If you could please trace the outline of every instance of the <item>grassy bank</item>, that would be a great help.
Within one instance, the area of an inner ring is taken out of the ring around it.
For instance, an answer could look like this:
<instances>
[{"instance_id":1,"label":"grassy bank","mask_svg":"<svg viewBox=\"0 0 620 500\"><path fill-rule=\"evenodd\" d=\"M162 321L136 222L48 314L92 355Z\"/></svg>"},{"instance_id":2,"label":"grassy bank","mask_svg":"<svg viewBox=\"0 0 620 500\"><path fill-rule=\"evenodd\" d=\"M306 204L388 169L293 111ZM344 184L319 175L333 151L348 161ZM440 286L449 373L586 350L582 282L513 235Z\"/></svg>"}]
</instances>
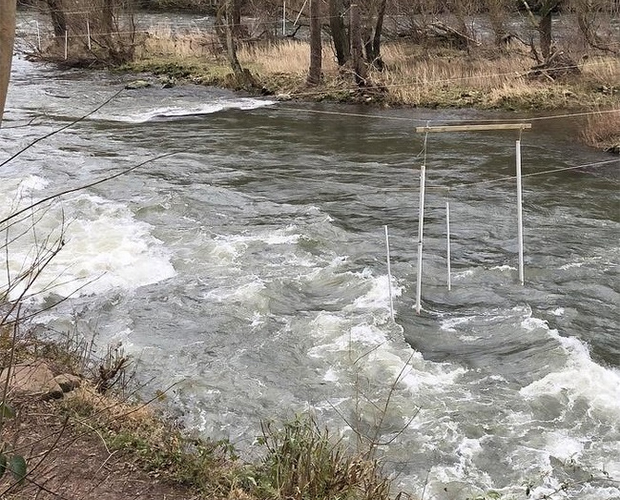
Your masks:
<instances>
[{"instance_id":1,"label":"grassy bank","mask_svg":"<svg viewBox=\"0 0 620 500\"><path fill-rule=\"evenodd\" d=\"M151 400L145 401L135 395L148 393L148 389L123 382L129 366L125 357L112 350L102 359L94 359L81 344L77 349L73 342L42 342L30 334L22 336L3 327L1 362L3 371L9 367L18 372L25 366L34 366L53 373L74 377L78 381L62 395L44 396L42 392L30 393L22 388L9 386L2 400L0 429L1 457L9 457L9 463L0 462L0 497L7 500L59 498L70 500L97 498L109 500L125 500L129 498L165 498L169 500L269 500L274 499L325 500L389 500L391 483L383 476L379 463L366 454L352 451L342 441L334 439L309 416L301 416L282 424L264 423L261 435L256 437L252 455L261 457L252 462L241 461L232 445L224 441L216 442L193 436L163 414L167 406L165 393L156 390ZM16 455L23 459L23 470L14 467L13 459ZM121 363L121 367L111 378L105 375Z\"/></svg>"},{"instance_id":2,"label":"grassy bank","mask_svg":"<svg viewBox=\"0 0 620 500\"><path fill-rule=\"evenodd\" d=\"M261 85L274 94L307 100L324 100L377 102L390 106L441 107L476 107L482 109L534 110L566 110L606 108L620 103L620 59L609 56L587 58L578 63L580 74L554 81L544 77L535 78L530 75L532 61L527 55L514 51L497 52L483 51L469 53L448 49L425 49L409 44L395 42L384 45L383 54L387 69L383 72L371 71L369 79L372 84L369 89L361 89L353 84L351 76L337 67L330 47L325 45L323 51L323 78L320 85L311 88L306 85L309 48L305 42L287 40L272 44L245 46L239 50L239 61L254 74ZM162 35L148 40L146 46L134 63L127 65L128 69L150 71L175 77L184 77L199 83L225 85L230 71L225 60L205 50L197 55L195 48L198 44L190 35L169 39Z\"/></svg>"},{"instance_id":3,"label":"grassy bank","mask_svg":"<svg viewBox=\"0 0 620 500\"><path fill-rule=\"evenodd\" d=\"M317 87L306 85L310 46L304 41L286 40L275 43L265 43L242 46L238 52L239 60L255 77L259 91L285 99L363 103L388 107L467 108L524 112L564 112L608 110L620 108L620 58L609 55L585 56L575 63L577 71L554 80L543 74L532 74L533 61L523 46L504 49L480 48L468 52L442 48L426 48L402 42L385 43L382 52L386 67L384 71L370 71L367 87L354 85L351 73L337 66L332 49L327 44L323 48L322 81ZM153 73L170 79L190 81L199 84L235 88L236 84L226 60L214 50L216 41L197 34L174 35L164 32L149 37L133 63L123 66L127 70ZM608 114L585 121L581 139L590 146L617 152L620 142L620 117Z\"/></svg>"}]
</instances>

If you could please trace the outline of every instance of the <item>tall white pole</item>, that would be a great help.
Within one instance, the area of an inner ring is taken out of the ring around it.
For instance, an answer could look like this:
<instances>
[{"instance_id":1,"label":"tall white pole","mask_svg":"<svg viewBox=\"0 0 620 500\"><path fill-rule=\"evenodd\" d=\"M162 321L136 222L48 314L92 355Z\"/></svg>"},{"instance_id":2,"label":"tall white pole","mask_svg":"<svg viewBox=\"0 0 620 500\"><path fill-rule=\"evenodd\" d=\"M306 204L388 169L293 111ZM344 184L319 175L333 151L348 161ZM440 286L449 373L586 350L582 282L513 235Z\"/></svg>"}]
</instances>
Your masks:
<instances>
[{"instance_id":1,"label":"tall white pole","mask_svg":"<svg viewBox=\"0 0 620 500\"><path fill-rule=\"evenodd\" d=\"M420 172L420 189L419 212L418 244L418 255L417 274L416 297L416 313L420 315L421 309L421 296L422 274L423 244L424 207L425 189L425 165L422 164Z\"/></svg>"},{"instance_id":2,"label":"tall white pole","mask_svg":"<svg viewBox=\"0 0 620 500\"><path fill-rule=\"evenodd\" d=\"M41 51L41 43L40 28L39 23L38 21L34 21L36 22L37 36L38 50Z\"/></svg>"},{"instance_id":3,"label":"tall white pole","mask_svg":"<svg viewBox=\"0 0 620 500\"><path fill-rule=\"evenodd\" d=\"M282 25L282 35L285 36L286 34L286 0L283 0L283 6Z\"/></svg>"},{"instance_id":4,"label":"tall white pole","mask_svg":"<svg viewBox=\"0 0 620 500\"><path fill-rule=\"evenodd\" d=\"M87 29L88 45L88 49L90 50L92 49L91 40L90 25L89 20L87 17L86 24Z\"/></svg>"},{"instance_id":5,"label":"tall white pole","mask_svg":"<svg viewBox=\"0 0 620 500\"><path fill-rule=\"evenodd\" d=\"M384 226L385 232L386 252L387 266L388 282L388 286L390 305L390 316L393 323L394 321L394 315L393 298L391 282L392 280L391 269L390 248L389 241L388 226L386 225Z\"/></svg>"},{"instance_id":6,"label":"tall white pole","mask_svg":"<svg viewBox=\"0 0 620 500\"><path fill-rule=\"evenodd\" d=\"M516 167L517 189L517 207L518 229L519 262L519 279L522 285L524 285L524 257L523 234L523 219L522 196L522 187L521 164L521 145L520 140L516 140Z\"/></svg>"},{"instance_id":7,"label":"tall white pole","mask_svg":"<svg viewBox=\"0 0 620 500\"><path fill-rule=\"evenodd\" d=\"M448 290L451 291L451 252L450 229L450 211L449 202L446 201L446 248L447 270L447 282Z\"/></svg>"},{"instance_id":8,"label":"tall white pole","mask_svg":"<svg viewBox=\"0 0 620 500\"><path fill-rule=\"evenodd\" d=\"M66 30L65 33L65 46L64 55L64 59L67 60L68 56L68 30Z\"/></svg>"}]
</instances>

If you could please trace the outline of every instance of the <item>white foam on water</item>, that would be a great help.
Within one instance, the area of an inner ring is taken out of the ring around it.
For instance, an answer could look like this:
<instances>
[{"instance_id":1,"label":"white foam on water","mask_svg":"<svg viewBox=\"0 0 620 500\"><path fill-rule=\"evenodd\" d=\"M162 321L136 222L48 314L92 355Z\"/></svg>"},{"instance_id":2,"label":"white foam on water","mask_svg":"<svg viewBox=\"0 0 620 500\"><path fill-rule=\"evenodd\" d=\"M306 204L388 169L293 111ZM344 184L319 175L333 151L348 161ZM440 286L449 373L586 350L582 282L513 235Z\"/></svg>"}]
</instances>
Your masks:
<instances>
[{"instance_id":1,"label":"white foam on water","mask_svg":"<svg viewBox=\"0 0 620 500\"><path fill-rule=\"evenodd\" d=\"M608 416L615 415L620 415L620 372L610 368L606 368L592 361L587 346L579 340L573 337L561 337L556 330L550 330L549 334L558 340L568 356L565 366L558 371L551 372L541 379L533 382L520 390L521 395L530 398L534 398L544 395L552 395L556 396L563 392L568 392L571 400L582 398L588 401L591 411L599 411Z\"/></svg>"},{"instance_id":2,"label":"white foam on water","mask_svg":"<svg viewBox=\"0 0 620 500\"><path fill-rule=\"evenodd\" d=\"M323 377L323 381L334 383L338 381L339 379L338 373L332 368L330 366L326 372Z\"/></svg>"},{"instance_id":3,"label":"white foam on water","mask_svg":"<svg viewBox=\"0 0 620 500\"><path fill-rule=\"evenodd\" d=\"M264 315L256 311L257 312L254 312L251 318L251 322L250 325L253 329L263 325L264 323Z\"/></svg>"},{"instance_id":4,"label":"white foam on water","mask_svg":"<svg viewBox=\"0 0 620 500\"><path fill-rule=\"evenodd\" d=\"M578 460L584 449L584 444L587 440L587 438L576 439L568 434L565 430L559 430L548 433L545 437L545 450L552 456L564 461L576 459Z\"/></svg>"},{"instance_id":5,"label":"white foam on water","mask_svg":"<svg viewBox=\"0 0 620 500\"><path fill-rule=\"evenodd\" d=\"M9 269L14 276L34 261L37 247L40 251L47 237L53 242L62 238L64 245L58 254L54 257L29 290L29 295L51 291L62 296L73 294L101 293L116 287L131 290L169 278L176 274L170 260L170 255L159 240L152 236L150 224L136 220L126 205L83 193L63 202L62 206L56 204L42 213L36 224L36 232L27 229L31 221L27 219L18 227L12 229L10 234L18 234L20 229L26 233L9 247ZM44 180L29 179L25 185L37 187L46 185ZM4 262L0 280L0 287L8 286ZM23 288L15 287L11 293L12 297L19 293Z\"/></svg>"},{"instance_id":6,"label":"white foam on water","mask_svg":"<svg viewBox=\"0 0 620 500\"><path fill-rule=\"evenodd\" d=\"M489 269L492 270L498 270L503 272L506 271L515 271L518 269L514 267L509 265L500 265L498 266L494 266Z\"/></svg>"},{"instance_id":7,"label":"white foam on water","mask_svg":"<svg viewBox=\"0 0 620 500\"><path fill-rule=\"evenodd\" d=\"M374 326L366 324L360 324L351 326L348 330L346 328L349 322L339 318L334 318L336 319L328 324L329 330L319 330L321 336L329 340L324 344L318 345L309 349L308 354L310 357L322 358L329 353L339 353L351 351L354 344L356 344L367 347L374 347L386 342L387 340L384 332ZM334 337L325 333L330 332L338 336Z\"/></svg>"},{"instance_id":8,"label":"white foam on water","mask_svg":"<svg viewBox=\"0 0 620 500\"><path fill-rule=\"evenodd\" d=\"M266 287L264 281L256 276L250 275L246 283L216 288L204 293L203 298L217 302L232 301L247 304L262 302L267 299L263 298L261 293ZM256 314L260 315L260 311L255 311L252 317L252 321L256 321Z\"/></svg>"},{"instance_id":9,"label":"white foam on water","mask_svg":"<svg viewBox=\"0 0 620 500\"><path fill-rule=\"evenodd\" d=\"M468 270L453 272L452 279L457 281L471 276L475 274L476 271L473 269L466 269Z\"/></svg>"},{"instance_id":10,"label":"white foam on water","mask_svg":"<svg viewBox=\"0 0 620 500\"><path fill-rule=\"evenodd\" d=\"M473 458L483 450L480 439L464 438L458 446L455 453L459 456L459 463L460 469L464 472L472 466Z\"/></svg>"},{"instance_id":11,"label":"white foam on water","mask_svg":"<svg viewBox=\"0 0 620 500\"><path fill-rule=\"evenodd\" d=\"M458 331L454 328L463 324L467 324L476 318L476 316L464 316L462 317L456 317L448 318L441 320L440 325L440 329L450 332L454 332Z\"/></svg>"},{"instance_id":12,"label":"white foam on water","mask_svg":"<svg viewBox=\"0 0 620 500\"><path fill-rule=\"evenodd\" d=\"M370 288L367 293L355 299L352 307L356 309L371 310L383 310L389 314L390 301L389 303L390 285L388 275L373 277L372 272L366 268L362 273L357 273L357 277L370 282ZM391 288L393 298L401 295L403 288L392 280Z\"/></svg>"},{"instance_id":13,"label":"white foam on water","mask_svg":"<svg viewBox=\"0 0 620 500\"><path fill-rule=\"evenodd\" d=\"M218 236L213 240L210 255L211 262L216 262L220 265L230 265L236 262L237 259L246 251L248 247L247 243L243 242L240 243L232 240L230 238Z\"/></svg>"},{"instance_id":14,"label":"white foam on water","mask_svg":"<svg viewBox=\"0 0 620 500\"><path fill-rule=\"evenodd\" d=\"M217 235L210 243L213 247L210 252L212 257L216 259L220 265L226 265L234 263L254 245L266 245L270 246L289 245L293 245L297 243L302 235L296 232L298 230L295 226L291 225L285 228L254 233L245 233L229 235Z\"/></svg>"},{"instance_id":15,"label":"white foam on water","mask_svg":"<svg viewBox=\"0 0 620 500\"><path fill-rule=\"evenodd\" d=\"M582 267L585 263L586 262L575 262L573 263L569 263L561 266L560 268L561 270L565 270L573 268L578 268Z\"/></svg>"},{"instance_id":16,"label":"white foam on water","mask_svg":"<svg viewBox=\"0 0 620 500\"><path fill-rule=\"evenodd\" d=\"M129 115L106 114L105 111L97 114L95 119L101 119L139 124L159 119L175 119L194 116L208 115L229 109L250 110L272 105L276 104L278 101L263 100L248 98L244 98L236 100L223 100L197 106L170 106L160 107L146 111Z\"/></svg>"}]
</instances>

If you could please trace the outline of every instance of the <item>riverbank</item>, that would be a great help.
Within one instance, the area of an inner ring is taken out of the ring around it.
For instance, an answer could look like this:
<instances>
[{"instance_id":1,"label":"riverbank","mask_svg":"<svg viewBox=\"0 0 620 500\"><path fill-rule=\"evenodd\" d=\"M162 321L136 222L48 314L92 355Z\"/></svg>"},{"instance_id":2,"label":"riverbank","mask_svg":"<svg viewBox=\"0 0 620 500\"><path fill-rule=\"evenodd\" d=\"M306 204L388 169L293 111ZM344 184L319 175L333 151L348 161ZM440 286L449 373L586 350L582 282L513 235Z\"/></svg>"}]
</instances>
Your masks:
<instances>
[{"instance_id":1,"label":"riverbank","mask_svg":"<svg viewBox=\"0 0 620 500\"><path fill-rule=\"evenodd\" d=\"M335 441L309 417L300 416L293 421L278 425L264 422L262 436L256 436L256 459L251 463L240 459L232 445L226 441L212 441L194 436L179 427L175 419L166 416L166 391L156 390L150 400L143 399L148 390L131 382L129 360L118 350L110 349L104 360L84 359L84 345L71 342L43 342L29 334L2 345L2 380L9 380L2 402L0 497L6 500L48 499L82 500L92 498L115 500L138 498L177 500L265 500L294 497L321 500L344 498L352 500L389 500L389 479L382 475L379 464L369 456L351 452L339 441Z\"/></svg>"},{"instance_id":2,"label":"riverbank","mask_svg":"<svg viewBox=\"0 0 620 500\"><path fill-rule=\"evenodd\" d=\"M369 72L367 85L359 87L347 71L337 67L328 46L324 47L322 80L319 85L309 86L306 82L309 48L307 43L293 40L258 46L243 46L238 53L240 63L254 76L255 86L249 91L271 95L287 100L322 101L362 104L385 107L468 108L509 111L517 113L582 112L607 111L617 109L620 116L620 59L607 55L583 58L561 78L553 79L544 72L532 72L532 60L521 48L494 52L490 49L467 52L450 49L424 49L400 42L387 43L382 51L386 70ZM167 84L178 81L188 81L198 84L240 89L225 60L213 55L194 56L192 39L176 39L173 49L163 37L155 36L148 40L143 51L134 62L124 65L122 69L135 72L146 72L159 76ZM591 147L620 153L620 118L607 113L593 116L584 121L581 140Z\"/></svg>"}]
</instances>

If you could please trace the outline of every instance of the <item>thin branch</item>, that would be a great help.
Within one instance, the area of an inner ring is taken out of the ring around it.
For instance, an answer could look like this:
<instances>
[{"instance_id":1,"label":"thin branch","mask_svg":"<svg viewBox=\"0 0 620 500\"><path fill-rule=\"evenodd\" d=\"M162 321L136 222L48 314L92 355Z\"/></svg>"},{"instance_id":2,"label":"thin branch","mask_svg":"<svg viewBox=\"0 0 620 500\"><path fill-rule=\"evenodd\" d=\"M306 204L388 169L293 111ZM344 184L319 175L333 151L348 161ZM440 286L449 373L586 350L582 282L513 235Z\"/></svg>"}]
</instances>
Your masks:
<instances>
[{"instance_id":1,"label":"thin branch","mask_svg":"<svg viewBox=\"0 0 620 500\"><path fill-rule=\"evenodd\" d=\"M101 104L91 111L66 125L49 133L39 137L1 163L0 164L0 168L4 166L40 142L65 130L82 121L95 113L119 95L125 89L121 89Z\"/></svg>"},{"instance_id":2,"label":"thin branch","mask_svg":"<svg viewBox=\"0 0 620 500\"><path fill-rule=\"evenodd\" d=\"M1 225L33 208L44 203L61 197L65 195L87 189L114 179L127 174L147 164L188 150L189 148L184 149L167 153L148 159L138 164L123 170L115 174L111 175L90 183L73 188L68 189L44 198L16 212L1 220L0 221Z\"/></svg>"}]
</instances>

